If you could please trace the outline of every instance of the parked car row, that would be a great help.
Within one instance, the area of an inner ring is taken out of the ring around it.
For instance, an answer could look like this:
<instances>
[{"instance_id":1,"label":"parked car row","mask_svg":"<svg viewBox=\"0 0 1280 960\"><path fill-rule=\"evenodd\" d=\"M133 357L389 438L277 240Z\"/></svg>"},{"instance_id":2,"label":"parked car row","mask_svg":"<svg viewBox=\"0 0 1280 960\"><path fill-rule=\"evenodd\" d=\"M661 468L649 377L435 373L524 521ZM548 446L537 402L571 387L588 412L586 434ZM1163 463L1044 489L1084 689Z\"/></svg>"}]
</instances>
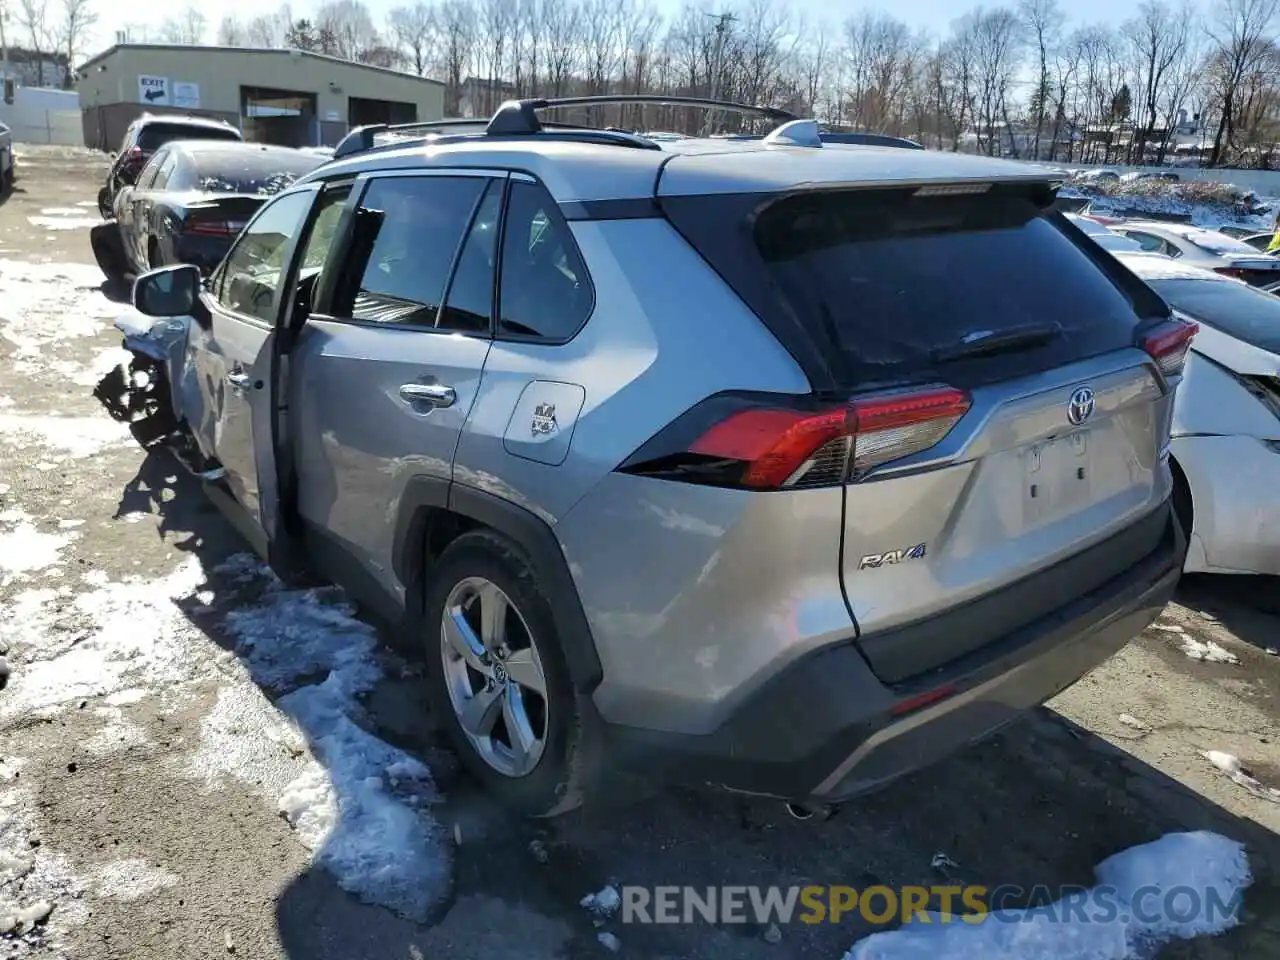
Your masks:
<instances>
[{"instance_id":1,"label":"parked car row","mask_svg":"<svg viewBox=\"0 0 1280 960\"><path fill-rule=\"evenodd\" d=\"M1178 313L1201 326L1189 354L1174 410L1170 462L1174 475L1176 508L1189 535L1185 571L1280 575L1280 510L1274 493L1280 486L1280 263L1228 231L1207 230L1184 224L1066 215L1068 219L1150 286Z\"/></svg>"},{"instance_id":2,"label":"parked car row","mask_svg":"<svg viewBox=\"0 0 1280 960\"><path fill-rule=\"evenodd\" d=\"M240 131L228 124L204 118L145 115L130 125L98 198L105 221L90 232L94 255L108 280L118 282L156 267L177 263L195 264L205 275L218 265L243 227L264 201L329 159L327 153L243 142Z\"/></svg>"}]
</instances>

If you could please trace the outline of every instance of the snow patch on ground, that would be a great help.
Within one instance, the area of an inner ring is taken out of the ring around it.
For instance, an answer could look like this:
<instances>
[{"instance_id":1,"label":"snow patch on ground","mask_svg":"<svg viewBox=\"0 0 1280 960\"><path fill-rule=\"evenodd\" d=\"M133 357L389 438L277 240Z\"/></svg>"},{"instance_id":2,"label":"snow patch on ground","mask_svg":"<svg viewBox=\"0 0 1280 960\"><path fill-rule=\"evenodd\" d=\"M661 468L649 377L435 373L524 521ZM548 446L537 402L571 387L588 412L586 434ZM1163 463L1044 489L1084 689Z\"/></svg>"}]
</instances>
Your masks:
<instances>
[{"instance_id":1,"label":"snow patch on ground","mask_svg":"<svg viewBox=\"0 0 1280 960\"><path fill-rule=\"evenodd\" d=\"M240 582L256 577L264 585L258 601L228 614L225 625L238 642L240 654L257 684L282 694L276 704L304 732L315 758L283 791L278 804L301 840L349 893L422 922L446 892L449 879L449 849L438 824L424 807L438 800L427 768L420 761L369 733L360 699L382 678L376 633L354 617L354 610L335 589L290 590L252 557L240 554L215 570Z\"/></svg>"},{"instance_id":2,"label":"snow patch on ground","mask_svg":"<svg viewBox=\"0 0 1280 960\"><path fill-rule=\"evenodd\" d=\"M1239 658L1212 640L1202 640L1189 636L1183 636L1181 643L1181 650L1188 657L1197 661L1233 664L1239 664Z\"/></svg>"},{"instance_id":3,"label":"snow patch on ground","mask_svg":"<svg viewBox=\"0 0 1280 960\"><path fill-rule=\"evenodd\" d=\"M27 220L30 225L52 230L89 229L102 223L101 217L71 216L28 216Z\"/></svg>"},{"instance_id":4,"label":"snow patch on ground","mask_svg":"<svg viewBox=\"0 0 1280 960\"><path fill-rule=\"evenodd\" d=\"M92 417L29 415L6 411L0 413L0 444L19 450L33 447L46 450L60 451L73 458L90 457L110 447L132 443L132 437L126 425L116 422L105 415Z\"/></svg>"},{"instance_id":5,"label":"snow patch on ground","mask_svg":"<svg viewBox=\"0 0 1280 960\"><path fill-rule=\"evenodd\" d=\"M49 533L41 531L30 516L21 511L11 509L0 513L0 586L7 586L17 581L30 579L31 575L48 571L61 563L61 553L78 535L70 532Z\"/></svg>"},{"instance_id":6,"label":"snow patch on ground","mask_svg":"<svg viewBox=\"0 0 1280 960\"><path fill-rule=\"evenodd\" d=\"M89 873L86 879L96 895L108 899L130 902L141 899L161 890L177 885L181 881L177 875L139 859L126 859L107 864Z\"/></svg>"},{"instance_id":7,"label":"snow patch on ground","mask_svg":"<svg viewBox=\"0 0 1280 960\"><path fill-rule=\"evenodd\" d=\"M301 733L280 714L255 685L246 678L246 682L220 687L214 708L201 720L200 745L187 763L187 773L214 787L226 777L232 777L242 782L257 785L272 799L278 798L306 768L306 742Z\"/></svg>"},{"instance_id":8,"label":"snow patch on ground","mask_svg":"<svg viewBox=\"0 0 1280 960\"><path fill-rule=\"evenodd\" d=\"M97 266L51 263L36 263L0 257L0 337L12 344L11 360L15 373L28 374L38 372L65 358L57 356L54 347L73 341L96 336L107 330L123 308L106 298L100 289L105 280Z\"/></svg>"},{"instance_id":9,"label":"snow patch on ground","mask_svg":"<svg viewBox=\"0 0 1280 960\"><path fill-rule=\"evenodd\" d=\"M84 749L95 756L106 756L125 752L134 747L146 746L151 742L142 727L125 716L116 705L94 708L94 714L104 721L102 728L84 743Z\"/></svg>"},{"instance_id":10,"label":"snow patch on ground","mask_svg":"<svg viewBox=\"0 0 1280 960\"><path fill-rule=\"evenodd\" d=\"M1153 956L1161 945L1174 940L1217 934L1238 925L1239 895L1253 880L1243 844L1209 832L1176 833L1113 855L1095 868L1098 885L1078 902L1059 901L1050 907L994 912L978 923L942 922L939 914L931 914L932 923L916 920L893 931L873 934L855 943L844 960L1061 960L1136 960ZM1211 909L1189 911L1187 894L1173 894L1176 890L1193 891L1201 904L1234 905L1236 910Z\"/></svg>"},{"instance_id":11,"label":"snow patch on ground","mask_svg":"<svg viewBox=\"0 0 1280 960\"><path fill-rule=\"evenodd\" d=\"M197 632L173 601L190 595L204 580L199 563L193 557L170 576L154 581L107 582L60 602L50 602L51 591L27 592L0 609L0 619L16 624L16 635L6 639L19 644L33 660L15 673L0 703L0 718L51 711L73 701L102 696L136 686L139 680L154 689L169 687L210 666L198 654L203 635Z\"/></svg>"}]
</instances>

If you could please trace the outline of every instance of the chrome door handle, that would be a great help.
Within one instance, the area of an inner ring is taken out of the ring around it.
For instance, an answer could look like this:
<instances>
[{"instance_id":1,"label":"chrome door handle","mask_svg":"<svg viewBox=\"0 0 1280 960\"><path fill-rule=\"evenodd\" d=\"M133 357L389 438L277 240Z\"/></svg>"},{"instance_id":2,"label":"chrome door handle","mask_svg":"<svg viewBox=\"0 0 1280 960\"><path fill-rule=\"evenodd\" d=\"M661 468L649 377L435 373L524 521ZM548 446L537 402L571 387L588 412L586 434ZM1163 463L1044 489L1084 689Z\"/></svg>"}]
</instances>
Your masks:
<instances>
[{"instance_id":1,"label":"chrome door handle","mask_svg":"<svg viewBox=\"0 0 1280 960\"><path fill-rule=\"evenodd\" d=\"M456 394L453 388L448 386L412 383L402 385L399 389L399 396L408 403L421 403L442 408L451 406L456 401Z\"/></svg>"},{"instance_id":2,"label":"chrome door handle","mask_svg":"<svg viewBox=\"0 0 1280 960\"><path fill-rule=\"evenodd\" d=\"M252 383L252 379L248 374L241 372L231 372L226 375L226 381L233 387L240 390L245 390L249 389Z\"/></svg>"}]
</instances>

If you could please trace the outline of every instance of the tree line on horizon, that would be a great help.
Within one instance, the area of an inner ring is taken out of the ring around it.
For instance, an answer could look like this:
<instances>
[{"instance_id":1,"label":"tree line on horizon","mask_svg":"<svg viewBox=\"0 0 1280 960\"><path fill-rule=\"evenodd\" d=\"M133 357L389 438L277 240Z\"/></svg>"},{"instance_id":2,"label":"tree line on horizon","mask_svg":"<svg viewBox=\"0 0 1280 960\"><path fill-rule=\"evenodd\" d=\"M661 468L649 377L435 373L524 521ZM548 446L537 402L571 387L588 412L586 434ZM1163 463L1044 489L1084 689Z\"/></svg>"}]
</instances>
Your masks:
<instances>
[{"instance_id":1,"label":"tree line on horizon","mask_svg":"<svg viewBox=\"0 0 1280 960\"><path fill-rule=\"evenodd\" d=\"M193 5L155 27L132 25L123 31L128 41L295 48L432 77L446 84L444 114L487 113L508 97L621 94L692 95L781 107L833 125L912 138L930 147L1059 162L1162 163L1172 152L1180 119L1202 139L1201 162L1209 166L1280 167L1280 0L1144 0L1121 26L1071 23L1061 0L1015 0L1014 5L974 6L938 34L913 28L882 8L857 9L837 25L792 15L781 0L727 0L724 8L690 4L666 18L647 0L417 0L395 8L379 23L361 0L332 0L307 8L287 5L249 19L225 18L215 26ZM98 18L97 0L10 0L14 27L25 46L79 62ZM623 127L697 132L704 118L691 110L632 106L597 110L591 120ZM723 113L716 118L720 130L742 129L750 120Z\"/></svg>"}]
</instances>

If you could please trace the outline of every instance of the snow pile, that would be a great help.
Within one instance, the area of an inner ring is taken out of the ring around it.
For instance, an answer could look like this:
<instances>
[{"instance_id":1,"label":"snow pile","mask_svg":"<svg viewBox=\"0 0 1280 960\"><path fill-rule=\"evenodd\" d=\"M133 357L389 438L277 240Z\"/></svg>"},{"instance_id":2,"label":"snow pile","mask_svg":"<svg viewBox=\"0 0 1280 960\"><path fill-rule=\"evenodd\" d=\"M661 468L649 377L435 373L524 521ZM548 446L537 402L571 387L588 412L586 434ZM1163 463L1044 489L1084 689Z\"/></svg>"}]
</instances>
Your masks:
<instances>
[{"instance_id":1,"label":"snow pile","mask_svg":"<svg viewBox=\"0 0 1280 960\"><path fill-rule=\"evenodd\" d=\"M1063 195L1089 197L1093 212L1112 216L1166 216L1189 217L1192 223L1213 228L1225 224L1254 228L1260 233L1270 230L1275 213L1280 205L1274 198L1265 198L1231 184L1197 180L1167 181L1154 179L1138 180L1096 180L1077 176L1066 181Z\"/></svg>"},{"instance_id":2,"label":"snow pile","mask_svg":"<svg viewBox=\"0 0 1280 960\"><path fill-rule=\"evenodd\" d=\"M427 768L419 761L368 732L361 700L383 676L377 657L379 642L372 628L354 618L354 610L333 589L288 589L252 557L240 554L215 570L242 582L255 577L263 584L258 601L229 614L224 624L237 640L240 653L256 683L282 695L276 705L302 729L316 758L281 794L279 806L305 845L349 893L422 922L447 891L449 854L441 829L423 806L438 800Z\"/></svg>"},{"instance_id":3,"label":"snow pile","mask_svg":"<svg viewBox=\"0 0 1280 960\"><path fill-rule=\"evenodd\" d=\"M1098 885L1086 894L1073 896L1049 906L994 912L979 922L940 922L938 914L930 914L931 922L915 921L896 930L873 934L855 944L844 960L1064 960L1134 960L1153 957L1161 945L1173 940L1218 934L1239 924L1240 893L1253 881L1243 844L1209 832L1168 834L1158 840L1117 853L1100 864L1094 871Z\"/></svg>"},{"instance_id":4,"label":"snow pile","mask_svg":"<svg viewBox=\"0 0 1280 960\"><path fill-rule=\"evenodd\" d=\"M1202 756L1230 778L1234 782L1260 798L1280 804L1280 790L1265 785L1250 773L1243 765L1239 758L1231 754L1218 751L1204 751Z\"/></svg>"}]
</instances>

